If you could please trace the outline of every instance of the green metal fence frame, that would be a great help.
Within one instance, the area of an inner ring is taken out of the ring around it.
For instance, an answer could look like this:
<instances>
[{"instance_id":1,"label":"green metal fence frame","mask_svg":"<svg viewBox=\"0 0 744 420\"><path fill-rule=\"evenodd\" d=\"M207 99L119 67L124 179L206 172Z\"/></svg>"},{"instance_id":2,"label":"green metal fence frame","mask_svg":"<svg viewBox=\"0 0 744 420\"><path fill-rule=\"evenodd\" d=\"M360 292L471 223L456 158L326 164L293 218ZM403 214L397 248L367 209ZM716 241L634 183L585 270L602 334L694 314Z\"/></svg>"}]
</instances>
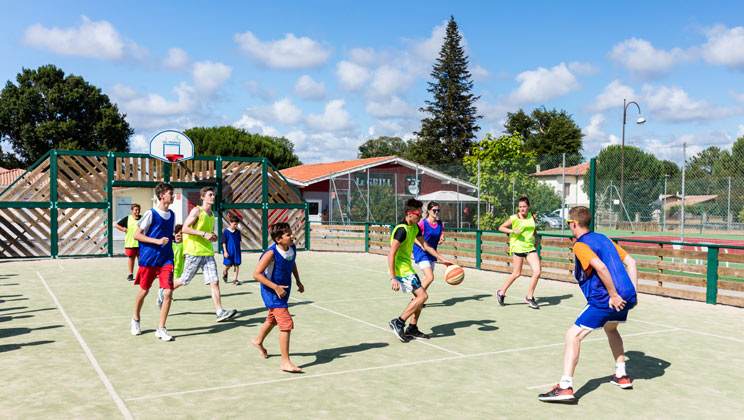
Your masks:
<instances>
[{"instance_id":1,"label":"green metal fence frame","mask_svg":"<svg viewBox=\"0 0 744 420\"><path fill-rule=\"evenodd\" d=\"M74 151L52 149L36 162L17 179L1 192L0 195L9 190L26 175L48 159L50 163L49 175L50 179L50 200L39 202L9 201L0 201L0 208L35 208L50 209L50 254L47 258L70 257L113 257L113 187L146 188L153 188L162 181L114 181L115 158L151 158L150 154L115 152ZM171 164L164 165L163 182L169 183L176 188L189 188L210 186L215 188L216 196L214 211L222 217L223 211L233 209L262 209L262 250L268 249L268 224L269 210L278 209L303 209L305 218L305 245L304 250L310 250L310 233L308 204L301 194L279 171L267 158L224 157L220 156L194 156L196 160L216 162L216 180L212 182L170 182L171 174ZM107 211L107 230L107 253L87 255L60 255L58 245L58 210L68 208L103 209ZM58 177L57 158L64 155L73 156L92 156L107 159L107 184L104 202L58 202ZM222 165L224 161L239 162L261 162L262 180L262 203L228 203L224 201L222 183ZM268 191L268 169L272 168L302 201L301 203L270 203ZM48 256L33 256L31 257L12 257L15 258L44 258ZM218 237L221 242L222 229L218 229ZM259 250L247 250L244 252L259 252Z\"/></svg>"}]
</instances>

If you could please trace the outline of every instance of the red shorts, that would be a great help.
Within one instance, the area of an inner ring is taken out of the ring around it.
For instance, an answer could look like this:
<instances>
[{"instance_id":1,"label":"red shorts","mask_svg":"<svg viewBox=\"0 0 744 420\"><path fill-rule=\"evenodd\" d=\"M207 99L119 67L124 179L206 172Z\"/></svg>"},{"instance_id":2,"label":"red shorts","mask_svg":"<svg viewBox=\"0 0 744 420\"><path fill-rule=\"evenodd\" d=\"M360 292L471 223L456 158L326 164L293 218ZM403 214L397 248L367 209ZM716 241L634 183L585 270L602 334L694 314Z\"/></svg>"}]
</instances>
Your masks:
<instances>
[{"instance_id":1,"label":"red shorts","mask_svg":"<svg viewBox=\"0 0 744 420\"><path fill-rule=\"evenodd\" d=\"M125 255L129 257L138 257L139 255L139 248L125 248Z\"/></svg>"},{"instance_id":2,"label":"red shorts","mask_svg":"<svg viewBox=\"0 0 744 420\"><path fill-rule=\"evenodd\" d=\"M286 306L281 308L268 308L267 322L273 325L278 325L280 331L285 331L292 330L294 326L292 318Z\"/></svg>"},{"instance_id":3,"label":"red shorts","mask_svg":"<svg viewBox=\"0 0 744 420\"><path fill-rule=\"evenodd\" d=\"M159 278L159 287L166 289L173 289L173 264L169 264L162 267L147 267L139 266L134 284L139 284L142 290L146 290L150 289L155 278Z\"/></svg>"}]
</instances>

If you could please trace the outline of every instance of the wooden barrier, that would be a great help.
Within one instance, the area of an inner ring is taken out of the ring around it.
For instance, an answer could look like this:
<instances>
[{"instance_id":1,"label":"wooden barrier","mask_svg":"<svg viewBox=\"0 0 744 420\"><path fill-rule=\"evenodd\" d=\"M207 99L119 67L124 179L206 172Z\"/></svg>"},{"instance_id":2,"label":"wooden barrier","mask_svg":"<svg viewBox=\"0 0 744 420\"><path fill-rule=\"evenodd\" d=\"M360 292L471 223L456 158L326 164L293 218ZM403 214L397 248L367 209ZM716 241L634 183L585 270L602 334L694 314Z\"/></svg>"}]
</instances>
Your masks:
<instances>
[{"instance_id":1,"label":"wooden barrier","mask_svg":"<svg viewBox=\"0 0 744 420\"><path fill-rule=\"evenodd\" d=\"M621 246L635 257L639 270L639 292L706 302L707 265L695 262L708 260L708 252L665 248L660 246L646 247L626 243ZM446 241L437 248L441 255L464 267L474 268L478 266L484 270L506 273L512 273L512 256L508 253L508 236L498 233L482 232L480 250L477 249L477 232L449 232L445 234ZM367 225L368 237L364 237L365 225L311 225L312 249L348 252L364 252L366 244L369 253L387 256L390 246L391 225ZM574 275L575 259L572 249L573 241L563 238L543 238L540 243L541 278L576 283ZM744 298L726 293L718 293L715 300L719 303L744 307ZM718 280L717 285L718 290L744 293L744 282ZM744 277L744 268L729 268L719 264L717 271L719 276ZM744 254L720 254L719 261L744 265ZM522 276L531 276L531 269L525 264L522 271Z\"/></svg>"}]
</instances>

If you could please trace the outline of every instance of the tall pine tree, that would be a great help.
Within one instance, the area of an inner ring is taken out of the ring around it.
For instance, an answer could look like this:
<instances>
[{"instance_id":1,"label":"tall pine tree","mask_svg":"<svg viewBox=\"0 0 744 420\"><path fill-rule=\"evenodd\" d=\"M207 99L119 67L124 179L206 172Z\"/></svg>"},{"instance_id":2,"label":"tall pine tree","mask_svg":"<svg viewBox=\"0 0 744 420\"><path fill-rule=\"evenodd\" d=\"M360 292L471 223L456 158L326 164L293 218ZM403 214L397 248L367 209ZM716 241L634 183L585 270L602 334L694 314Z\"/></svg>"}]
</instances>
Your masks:
<instances>
[{"instance_id":1,"label":"tall pine tree","mask_svg":"<svg viewBox=\"0 0 744 420\"><path fill-rule=\"evenodd\" d=\"M423 119L420 131L413 133L418 137L411 150L412 157L422 164L439 164L462 160L468 153L476 133L480 128L476 122L481 117L473 103L480 98L470 93L473 86L468 68L468 60L461 45L461 36L453 16L447 25L445 39L431 74L435 81L429 83L428 92L433 93L433 100L425 100L426 106L419 110L430 115Z\"/></svg>"}]
</instances>

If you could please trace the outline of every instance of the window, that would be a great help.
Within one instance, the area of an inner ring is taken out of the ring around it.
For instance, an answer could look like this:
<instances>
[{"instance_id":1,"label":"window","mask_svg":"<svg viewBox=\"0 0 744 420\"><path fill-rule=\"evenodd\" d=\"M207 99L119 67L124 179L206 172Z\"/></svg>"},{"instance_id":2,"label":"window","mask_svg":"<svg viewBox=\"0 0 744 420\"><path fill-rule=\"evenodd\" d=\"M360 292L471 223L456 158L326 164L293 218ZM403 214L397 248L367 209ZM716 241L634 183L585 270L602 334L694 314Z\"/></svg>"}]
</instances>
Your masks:
<instances>
[{"instance_id":1,"label":"window","mask_svg":"<svg viewBox=\"0 0 744 420\"><path fill-rule=\"evenodd\" d=\"M564 186L564 194L565 196L569 196L570 194L570 188L571 184L569 183L565 183Z\"/></svg>"}]
</instances>

